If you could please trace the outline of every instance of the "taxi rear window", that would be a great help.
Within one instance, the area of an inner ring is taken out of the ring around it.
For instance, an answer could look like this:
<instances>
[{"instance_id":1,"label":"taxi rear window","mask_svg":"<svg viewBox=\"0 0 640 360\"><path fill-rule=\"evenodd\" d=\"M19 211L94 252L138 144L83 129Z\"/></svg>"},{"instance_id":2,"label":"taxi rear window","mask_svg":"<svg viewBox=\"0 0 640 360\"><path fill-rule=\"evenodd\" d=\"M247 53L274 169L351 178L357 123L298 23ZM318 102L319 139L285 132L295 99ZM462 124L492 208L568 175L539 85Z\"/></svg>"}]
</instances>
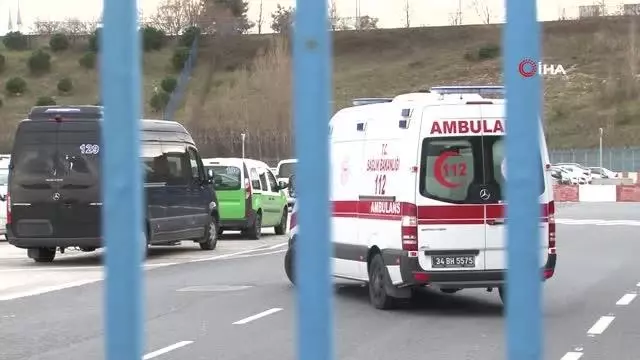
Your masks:
<instances>
[{"instance_id":1,"label":"taxi rear window","mask_svg":"<svg viewBox=\"0 0 640 360\"><path fill-rule=\"evenodd\" d=\"M422 196L450 203L495 203L504 201L506 188L505 140L504 136L462 136L460 137L445 137L425 138L423 142L421 158L419 190ZM544 192L544 186L541 158L539 162L541 184L540 195ZM486 192L481 194L482 189L488 189L488 199Z\"/></svg>"},{"instance_id":2,"label":"taxi rear window","mask_svg":"<svg viewBox=\"0 0 640 360\"><path fill-rule=\"evenodd\" d=\"M239 190L241 187L241 177L240 168L233 166L215 165L217 166L210 166L206 167L207 170L211 169L214 174L214 185L216 190Z\"/></svg>"}]
</instances>

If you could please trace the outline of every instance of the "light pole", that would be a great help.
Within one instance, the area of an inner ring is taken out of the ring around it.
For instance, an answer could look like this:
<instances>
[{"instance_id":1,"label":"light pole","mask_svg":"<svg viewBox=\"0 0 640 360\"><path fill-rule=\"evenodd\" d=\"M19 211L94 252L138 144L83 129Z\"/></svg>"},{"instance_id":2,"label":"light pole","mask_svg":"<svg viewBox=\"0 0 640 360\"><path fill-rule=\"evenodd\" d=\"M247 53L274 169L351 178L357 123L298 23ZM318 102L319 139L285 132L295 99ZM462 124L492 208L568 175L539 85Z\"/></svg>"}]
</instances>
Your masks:
<instances>
[{"instance_id":1,"label":"light pole","mask_svg":"<svg viewBox=\"0 0 640 360\"><path fill-rule=\"evenodd\" d=\"M245 133L241 133L242 149L242 158L244 161L245 155Z\"/></svg>"},{"instance_id":2,"label":"light pole","mask_svg":"<svg viewBox=\"0 0 640 360\"><path fill-rule=\"evenodd\" d=\"M602 170L603 164L603 128L599 128L599 166Z\"/></svg>"}]
</instances>

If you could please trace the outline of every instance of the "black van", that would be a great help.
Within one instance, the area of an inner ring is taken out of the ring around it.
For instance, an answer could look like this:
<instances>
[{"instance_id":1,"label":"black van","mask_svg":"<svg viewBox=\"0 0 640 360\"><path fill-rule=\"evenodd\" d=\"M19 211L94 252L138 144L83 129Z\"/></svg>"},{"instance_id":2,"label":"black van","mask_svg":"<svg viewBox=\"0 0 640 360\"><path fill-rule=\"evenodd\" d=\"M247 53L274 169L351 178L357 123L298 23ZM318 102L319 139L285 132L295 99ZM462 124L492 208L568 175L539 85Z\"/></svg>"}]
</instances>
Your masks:
<instances>
[{"instance_id":1,"label":"black van","mask_svg":"<svg viewBox=\"0 0 640 360\"><path fill-rule=\"evenodd\" d=\"M85 251L92 251L103 246L101 235L101 132L102 106L47 106L33 108L28 117L19 124L13 145L9 175L7 202L7 238L10 244L28 250L28 256L38 262L52 262L58 249L63 253L66 248L75 247ZM212 250L216 248L219 218L217 200L211 185L212 175L206 173L192 137L182 125L176 122L156 120L141 120L141 164L145 178L146 218L146 246L176 244L183 240L194 240L204 250Z\"/></svg>"}]
</instances>

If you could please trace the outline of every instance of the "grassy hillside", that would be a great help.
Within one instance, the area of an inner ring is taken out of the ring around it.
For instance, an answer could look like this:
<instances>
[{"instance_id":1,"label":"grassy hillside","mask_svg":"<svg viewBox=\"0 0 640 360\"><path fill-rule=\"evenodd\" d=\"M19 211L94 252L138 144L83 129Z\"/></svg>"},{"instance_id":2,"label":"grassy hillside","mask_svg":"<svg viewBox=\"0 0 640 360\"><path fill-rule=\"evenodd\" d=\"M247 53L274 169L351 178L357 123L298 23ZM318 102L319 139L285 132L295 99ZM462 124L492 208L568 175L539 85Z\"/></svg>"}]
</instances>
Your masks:
<instances>
[{"instance_id":1,"label":"grassy hillside","mask_svg":"<svg viewBox=\"0 0 640 360\"><path fill-rule=\"evenodd\" d=\"M608 146L640 146L640 84L638 79L639 45L636 40L640 32L633 19L620 17L578 21L543 23L543 62L564 65L568 76L547 77L544 82L545 116L550 147L591 147L598 144L598 127L605 128ZM228 40L222 45L203 44L198 64L188 88L184 107L177 113L177 119L196 132L199 143L212 155L236 155L240 148L240 133L247 133L247 150L250 156L273 159L289 155L291 144L290 108L291 62L286 42L273 40L271 36L246 36ZM492 49L500 45L500 25L423 28L334 33L334 98L336 108L348 105L352 97L389 96L429 86L447 84L501 84L502 58L492 55ZM7 67L0 77L2 88L9 77L19 75L28 79L29 91L18 98L2 95L4 106L0 108L1 142L9 140L15 123L21 119L40 95L56 96L58 103L95 103L98 97L97 73L80 68L78 61L84 50L73 50L54 55L52 73L41 77L28 76L25 60L29 53L1 51L8 59ZM146 116L161 116L151 112L148 102L153 90L165 75L172 73L170 66L171 48L146 54L144 63ZM67 76L73 78L77 89L66 97L57 94L56 84L59 79Z\"/></svg>"}]
</instances>

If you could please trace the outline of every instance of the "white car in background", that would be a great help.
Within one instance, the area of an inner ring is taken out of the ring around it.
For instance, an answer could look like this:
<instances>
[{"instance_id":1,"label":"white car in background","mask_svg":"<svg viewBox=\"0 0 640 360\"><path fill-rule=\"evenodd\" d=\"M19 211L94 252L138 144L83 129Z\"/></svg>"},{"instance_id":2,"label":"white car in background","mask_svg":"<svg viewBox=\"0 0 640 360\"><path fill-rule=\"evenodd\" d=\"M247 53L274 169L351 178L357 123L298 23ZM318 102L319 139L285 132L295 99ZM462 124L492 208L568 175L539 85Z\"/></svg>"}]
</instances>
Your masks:
<instances>
[{"instance_id":1,"label":"white car in background","mask_svg":"<svg viewBox=\"0 0 640 360\"><path fill-rule=\"evenodd\" d=\"M284 159L279 162L277 166L275 174L278 182L282 181L288 183L289 179L294 173L294 168L298 161L297 159ZM295 196L292 195L288 187L286 190L287 199L289 207L291 208L295 202Z\"/></svg>"},{"instance_id":2,"label":"white car in background","mask_svg":"<svg viewBox=\"0 0 640 360\"><path fill-rule=\"evenodd\" d=\"M579 175L578 177L586 179L586 183L591 183L592 179L592 176L591 169L576 163L558 163L553 166L561 167L571 172Z\"/></svg>"},{"instance_id":3,"label":"white car in background","mask_svg":"<svg viewBox=\"0 0 640 360\"><path fill-rule=\"evenodd\" d=\"M3 157L0 160L0 239L6 240L6 218L7 216L6 197L8 186L9 164L9 159Z\"/></svg>"},{"instance_id":4,"label":"white car in background","mask_svg":"<svg viewBox=\"0 0 640 360\"><path fill-rule=\"evenodd\" d=\"M591 173L593 178L600 179L614 179L619 177L617 173L603 167L590 167Z\"/></svg>"},{"instance_id":5,"label":"white car in background","mask_svg":"<svg viewBox=\"0 0 640 360\"><path fill-rule=\"evenodd\" d=\"M553 176L554 171L557 175L553 177L558 179L558 176L561 183L574 185L587 184L588 180L582 171L571 167L557 166L555 165L551 167L552 175Z\"/></svg>"}]
</instances>

